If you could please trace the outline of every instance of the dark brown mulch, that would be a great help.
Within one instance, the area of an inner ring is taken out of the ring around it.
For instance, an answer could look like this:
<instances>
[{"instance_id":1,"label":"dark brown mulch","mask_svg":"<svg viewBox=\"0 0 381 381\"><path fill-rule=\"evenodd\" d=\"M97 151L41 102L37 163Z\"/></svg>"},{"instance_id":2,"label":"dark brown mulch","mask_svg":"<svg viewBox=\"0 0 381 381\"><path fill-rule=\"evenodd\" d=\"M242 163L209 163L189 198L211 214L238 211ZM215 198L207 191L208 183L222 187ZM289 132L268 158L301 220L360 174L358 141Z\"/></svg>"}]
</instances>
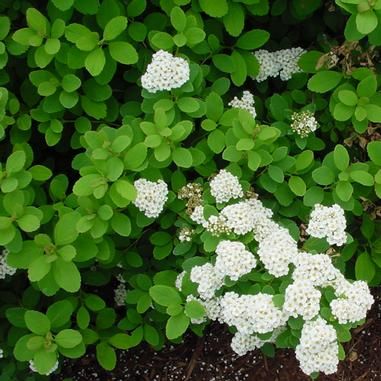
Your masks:
<instances>
[{"instance_id":1,"label":"dark brown mulch","mask_svg":"<svg viewBox=\"0 0 381 381\"><path fill-rule=\"evenodd\" d=\"M71 377L75 381L308 381L309 377L305 376L299 369L297 361L292 351L278 351L275 358L264 358L259 350L241 357L234 354L230 348L230 335L224 327L216 324L212 326L203 338L199 338L192 335L188 336L183 344L176 346L169 346L157 353L148 347L136 349L119 353L118 367L112 372L107 372L101 369L97 364L93 354L89 354L77 361L66 361L59 376L54 377L54 381L60 381L67 377ZM367 323L353 331L353 340L345 345L347 359L340 364L339 370L335 375L319 377L319 381L381 381L381 298L378 290L375 304L369 314Z\"/></svg>"}]
</instances>

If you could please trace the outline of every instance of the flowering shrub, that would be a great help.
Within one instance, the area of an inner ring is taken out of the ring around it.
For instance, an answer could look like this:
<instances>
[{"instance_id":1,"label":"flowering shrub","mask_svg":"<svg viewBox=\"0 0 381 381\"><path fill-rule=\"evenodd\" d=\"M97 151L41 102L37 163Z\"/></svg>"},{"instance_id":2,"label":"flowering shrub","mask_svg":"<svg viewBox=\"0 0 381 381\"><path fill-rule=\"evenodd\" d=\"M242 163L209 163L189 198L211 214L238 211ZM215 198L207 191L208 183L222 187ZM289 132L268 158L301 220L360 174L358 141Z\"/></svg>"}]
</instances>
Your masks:
<instances>
[{"instance_id":1,"label":"flowering shrub","mask_svg":"<svg viewBox=\"0 0 381 381\"><path fill-rule=\"evenodd\" d=\"M368 286L381 284L380 200L381 196L381 100L379 66L380 43L379 1L372 2L256 0L50 0L43 3L33 0L3 0L0 5L0 244L3 249L0 258L0 381L35 380L59 370L63 358L78 358L94 347L99 364L109 371L116 366L116 350L133 348L144 341L158 350L169 340L177 344L188 329L200 335L211 320L226 324L233 333L232 349L240 355L257 347L270 357L276 348L293 348L305 374L333 373L345 354L341 343L351 340L350 329L362 323L373 301Z\"/></svg>"}]
</instances>

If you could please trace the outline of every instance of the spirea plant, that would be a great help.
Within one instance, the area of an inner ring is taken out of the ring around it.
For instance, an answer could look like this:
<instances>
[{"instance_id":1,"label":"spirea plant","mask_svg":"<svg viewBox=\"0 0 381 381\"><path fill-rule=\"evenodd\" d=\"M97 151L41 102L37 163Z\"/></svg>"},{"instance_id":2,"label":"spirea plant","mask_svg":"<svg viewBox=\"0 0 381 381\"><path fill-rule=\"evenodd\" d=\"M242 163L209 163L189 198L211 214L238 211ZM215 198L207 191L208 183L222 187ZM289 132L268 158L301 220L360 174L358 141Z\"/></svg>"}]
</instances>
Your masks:
<instances>
[{"instance_id":1,"label":"spirea plant","mask_svg":"<svg viewBox=\"0 0 381 381\"><path fill-rule=\"evenodd\" d=\"M381 284L381 206L381 174L380 9L379 1L221 0L50 0L42 3L35 0L3 0L0 5L0 368L0 381L37 381L60 370L63 358L77 359L94 350L99 364L108 371L117 367L116 350L127 350L146 342L158 351L168 342L178 344L189 330L201 336L213 320L228 326L232 334L232 348L239 356L258 348L271 357L277 348L293 348L303 372L314 377L320 372L331 375L345 356L343 344L351 339L350 330L364 321L373 301L369 287Z\"/></svg>"}]
</instances>

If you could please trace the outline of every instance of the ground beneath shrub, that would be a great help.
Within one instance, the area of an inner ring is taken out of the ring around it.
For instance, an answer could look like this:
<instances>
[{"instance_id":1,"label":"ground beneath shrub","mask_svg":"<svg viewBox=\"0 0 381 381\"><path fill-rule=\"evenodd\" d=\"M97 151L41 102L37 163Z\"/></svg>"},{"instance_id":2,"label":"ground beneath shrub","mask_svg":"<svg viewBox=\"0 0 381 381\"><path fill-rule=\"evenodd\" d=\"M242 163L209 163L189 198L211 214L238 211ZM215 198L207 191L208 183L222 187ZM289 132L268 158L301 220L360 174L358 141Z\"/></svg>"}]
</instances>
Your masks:
<instances>
[{"instance_id":1,"label":"ground beneath shrub","mask_svg":"<svg viewBox=\"0 0 381 381\"><path fill-rule=\"evenodd\" d=\"M67 377L72 377L73 381L255 381L306 381L310 380L299 369L298 364L292 351L278 351L275 358L264 358L260 351L256 351L241 357L234 354L230 348L230 335L223 326L216 324L211 326L206 335L202 338L189 335L183 344L178 346L169 346L162 351L158 353L147 347L141 347L137 349L119 353L118 367L112 372L106 372L99 367L92 353L77 361L65 361L60 375L53 378L54 381L60 381ZM347 359L341 363L337 374L329 376L321 376L318 381L381 381L381 293L378 289L375 303L372 310L369 314L367 323L353 331L353 340L345 345Z\"/></svg>"}]
</instances>

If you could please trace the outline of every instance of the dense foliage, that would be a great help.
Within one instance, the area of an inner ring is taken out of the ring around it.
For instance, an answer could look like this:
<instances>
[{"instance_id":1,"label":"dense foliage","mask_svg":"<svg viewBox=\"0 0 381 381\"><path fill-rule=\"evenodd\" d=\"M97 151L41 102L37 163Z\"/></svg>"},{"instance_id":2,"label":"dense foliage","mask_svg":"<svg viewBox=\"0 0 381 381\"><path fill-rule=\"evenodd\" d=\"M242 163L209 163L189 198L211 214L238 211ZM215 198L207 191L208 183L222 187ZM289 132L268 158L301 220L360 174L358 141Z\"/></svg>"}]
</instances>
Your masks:
<instances>
[{"instance_id":1,"label":"dense foliage","mask_svg":"<svg viewBox=\"0 0 381 381\"><path fill-rule=\"evenodd\" d=\"M159 349L169 340L177 344L188 329L201 336L208 323L219 315L205 300L228 295L271 304L271 308L290 313L245 343L236 321L226 314L218 319L228 324L237 339L233 347L260 348L267 355L273 355L275 347L296 349L300 362L309 344L308 327L317 326L335 357L344 358L341 342L350 340L350 329L361 323L371 302L365 282L372 286L381 284L381 132L380 50L381 42L381 0L151 0L3 0L0 5L0 245L5 248L0 257L0 347L2 352L0 380L40 380L57 368L62 358L79 358L92 346L102 367L110 371L116 364L116 350L133 348L144 341ZM283 242L290 242L286 249L324 260L337 279L357 281L332 284L332 278L308 286L319 309L300 313L287 303L287 289L295 279L299 264L291 256L283 272L266 260L264 237L258 233L259 219L246 226L228 220L244 221L254 203ZM347 227L338 240L333 226L321 235L313 214L329 212L320 205L337 208L334 217ZM337 299L341 292L350 301L361 295L364 309L352 314L359 319L340 316ZM208 271L220 270L209 297L201 286ZM222 261L227 248L240 258L236 273ZM314 377L318 375L312 364L301 368ZM231 212L240 203L245 203L243 212ZM342 286L352 291L336 291Z\"/></svg>"}]
</instances>

